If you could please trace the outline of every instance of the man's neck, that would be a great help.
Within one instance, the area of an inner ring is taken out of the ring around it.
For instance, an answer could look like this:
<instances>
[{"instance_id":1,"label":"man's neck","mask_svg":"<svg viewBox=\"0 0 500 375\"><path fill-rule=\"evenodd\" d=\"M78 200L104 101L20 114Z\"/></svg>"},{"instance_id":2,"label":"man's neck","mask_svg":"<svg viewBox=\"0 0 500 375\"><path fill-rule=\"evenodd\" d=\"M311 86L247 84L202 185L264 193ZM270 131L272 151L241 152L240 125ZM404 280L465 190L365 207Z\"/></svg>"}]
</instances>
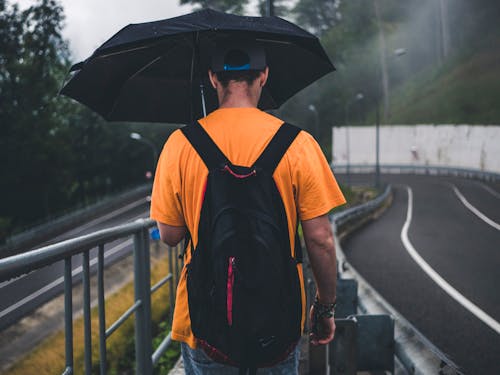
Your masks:
<instances>
[{"instance_id":1,"label":"man's neck","mask_svg":"<svg viewBox=\"0 0 500 375\"><path fill-rule=\"evenodd\" d=\"M257 92L245 83L241 82L231 82L228 86L224 93L219 96L219 100L220 104L219 108L244 108L251 107L256 108L259 100L260 94L260 90Z\"/></svg>"}]
</instances>

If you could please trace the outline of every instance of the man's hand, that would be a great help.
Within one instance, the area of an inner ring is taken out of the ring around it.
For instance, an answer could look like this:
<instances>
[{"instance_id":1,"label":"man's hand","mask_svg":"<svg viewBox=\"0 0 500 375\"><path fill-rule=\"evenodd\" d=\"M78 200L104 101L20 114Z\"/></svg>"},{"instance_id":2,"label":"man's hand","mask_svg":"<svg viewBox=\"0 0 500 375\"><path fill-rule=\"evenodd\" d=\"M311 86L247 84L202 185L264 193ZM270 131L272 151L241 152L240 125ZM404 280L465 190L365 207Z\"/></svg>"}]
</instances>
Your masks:
<instances>
[{"instance_id":1,"label":"man's hand","mask_svg":"<svg viewBox=\"0 0 500 375\"><path fill-rule=\"evenodd\" d=\"M323 345L327 344L333 340L334 336L335 328L335 324L334 317L328 317L316 318L314 311L314 304L310 310L310 319L312 327L312 331L310 335L310 340L311 344L315 346L319 345Z\"/></svg>"},{"instance_id":2,"label":"man's hand","mask_svg":"<svg viewBox=\"0 0 500 375\"><path fill-rule=\"evenodd\" d=\"M319 301L328 304L333 304L336 298L336 258L333 234L331 230L331 226L327 214L319 217L302 221L302 227L307 248L310 262L317 288L317 297ZM311 335L311 343L314 345L323 345L328 343L333 340L335 328L334 318L325 316L315 319L314 304L310 311L311 323L314 329Z\"/></svg>"}]
</instances>

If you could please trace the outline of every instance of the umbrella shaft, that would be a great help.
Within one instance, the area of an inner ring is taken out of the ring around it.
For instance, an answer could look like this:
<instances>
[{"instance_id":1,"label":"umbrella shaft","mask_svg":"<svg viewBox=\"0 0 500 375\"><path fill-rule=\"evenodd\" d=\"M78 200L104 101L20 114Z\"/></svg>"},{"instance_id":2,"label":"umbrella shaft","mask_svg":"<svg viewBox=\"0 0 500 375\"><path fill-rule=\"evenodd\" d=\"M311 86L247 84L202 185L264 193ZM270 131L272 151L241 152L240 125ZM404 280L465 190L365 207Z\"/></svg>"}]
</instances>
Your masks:
<instances>
[{"instance_id":1,"label":"umbrella shaft","mask_svg":"<svg viewBox=\"0 0 500 375\"><path fill-rule=\"evenodd\" d=\"M200 84L201 100L202 102L203 116L206 117L206 108L204 92L204 86L201 82Z\"/></svg>"}]
</instances>

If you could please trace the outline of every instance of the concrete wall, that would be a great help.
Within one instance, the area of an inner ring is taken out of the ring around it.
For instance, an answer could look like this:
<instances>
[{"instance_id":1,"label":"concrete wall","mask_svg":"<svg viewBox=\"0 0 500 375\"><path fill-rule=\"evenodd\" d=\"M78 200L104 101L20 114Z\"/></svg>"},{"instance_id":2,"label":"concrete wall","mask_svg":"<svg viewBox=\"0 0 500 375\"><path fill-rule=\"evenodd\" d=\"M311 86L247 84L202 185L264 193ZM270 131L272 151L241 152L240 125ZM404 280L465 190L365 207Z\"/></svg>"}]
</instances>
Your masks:
<instances>
[{"instance_id":1,"label":"concrete wall","mask_svg":"<svg viewBox=\"0 0 500 375\"><path fill-rule=\"evenodd\" d=\"M500 126L438 125L397 125L397 126L380 126L380 164L419 165L443 166L472 169L500 173ZM375 126L350 126L348 127L334 127L332 144L333 160L334 165L356 164L369 165L375 164Z\"/></svg>"}]
</instances>

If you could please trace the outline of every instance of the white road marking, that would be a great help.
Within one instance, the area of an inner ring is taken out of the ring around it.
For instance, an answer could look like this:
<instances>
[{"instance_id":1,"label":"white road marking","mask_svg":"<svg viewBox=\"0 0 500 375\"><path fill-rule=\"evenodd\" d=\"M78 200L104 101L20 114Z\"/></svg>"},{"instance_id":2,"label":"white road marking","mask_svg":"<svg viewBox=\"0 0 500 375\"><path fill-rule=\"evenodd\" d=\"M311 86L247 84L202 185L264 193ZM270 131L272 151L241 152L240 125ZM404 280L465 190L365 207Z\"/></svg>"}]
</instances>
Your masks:
<instances>
[{"instance_id":1,"label":"white road marking","mask_svg":"<svg viewBox=\"0 0 500 375\"><path fill-rule=\"evenodd\" d=\"M113 211L103 216L101 216L89 222L70 231L67 233L77 233L82 231L93 225L98 224L113 217L129 210L147 202L147 198L145 197Z\"/></svg>"},{"instance_id":2,"label":"white road marking","mask_svg":"<svg viewBox=\"0 0 500 375\"><path fill-rule=\"evenodd\" d=\"M0 284L0 290L3 287L8 285L23 278L27 276L29 274L24 274L15 277L9 280L5 281L1 283Z\"/></svg>"},{"instance_id":3,"label":"white road marking","mask_svg":"<svg viewBox=\"0 0 500 375\"><path fill-rule=\"evenodd\" d=\"M0 318L12 312L48 291L64 282L64 277L62 276L52 282L46 285L40 289L33 293L27 296L0 312ZM104 257L105 259L121 250L125 247L132 244L133 240L131 238L117 245L105 252ZM83 271L83 266L79 266L72 270L72 276L74 277ZM92 266L98 262L97 257L95 257L90 260L89 265Z\"/></svg>"},{"instance_id":4,"label":"white road marking","mask_svg":"<svg viewBox=\"0 0 500 375\"><path fill-rule=\"evenodd\" d=\"M480 186L487 191L496 198L500 199L500 193L496 191L490 187L485 184L481 182L477 181L476 183Z\"/></svg>"},{"instance_id":5,"label":"white road marking","mask_svg":"<svg viewBox=\"0 0 500 375\"><path fill-rule=\"evenodd\" d=\"M461 193L455 185L451 184L452 187L455 193L459 199L464 205L467 208L487 224L500 231L500 224L497 223L489 218L481 212L475 207L467 201L467 200Z\"/></svg>"},{"instance_id":6,"label":"white road marking","mask_svg":"<svg viewBox=\"0 0 500 375\"><path fill-rule=\"evenodd\" d=\"M410 187L406 186L408 194L408 207L407 216L401 232L401 239L408 253L414 260L435 283L439 286L449 295L497 333L500 334L500 323L498 322L461 294L440 276L417 252L411 243L408 237L408 232L412 218L413 204L413 193Z\"/></svg>"}]
</instances>

